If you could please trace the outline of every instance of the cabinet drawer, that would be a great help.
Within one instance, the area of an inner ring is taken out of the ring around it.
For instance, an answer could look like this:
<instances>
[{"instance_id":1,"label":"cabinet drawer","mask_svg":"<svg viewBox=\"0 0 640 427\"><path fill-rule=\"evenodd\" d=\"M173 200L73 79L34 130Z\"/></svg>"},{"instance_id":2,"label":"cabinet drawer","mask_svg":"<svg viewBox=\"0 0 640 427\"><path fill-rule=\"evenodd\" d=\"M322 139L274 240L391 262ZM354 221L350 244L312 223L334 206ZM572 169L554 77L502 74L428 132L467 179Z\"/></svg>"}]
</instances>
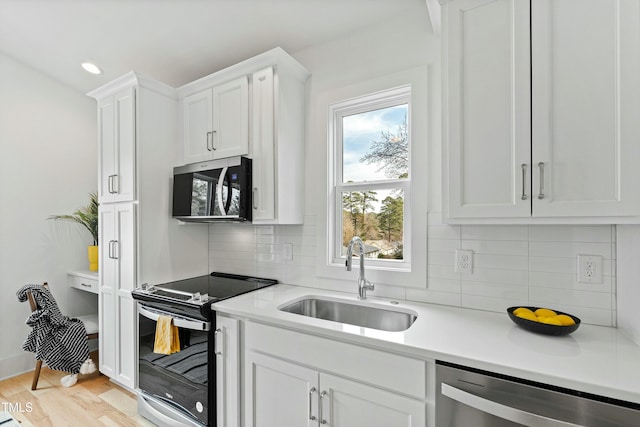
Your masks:
<instances>
[{"instance_id":1,"label":"cabinet drawer","mask_svg":"<svg viewBox=\"0 0 640 427\"><path fill-rule=\"evenodd\" d=\"M311 366L318 370L336 374L424 400L427 396L426 384L427 380L427 362L425 361L397 354L321 337L247 321L245 325L245 349L269 354L301 364Z\"/></svg>"},{"instance_id":2,"label":"cabinet drawer","mask_svg":"<svg viewBox=\"0 0 640 427\"><path fill-rule=\"evenodd\" d=\"M78 289L85 291L94 293L98 294L98 278L89 278L82 276L70 274L68 276L68 282L69 286Z\"/></svg>"}]
</instances>

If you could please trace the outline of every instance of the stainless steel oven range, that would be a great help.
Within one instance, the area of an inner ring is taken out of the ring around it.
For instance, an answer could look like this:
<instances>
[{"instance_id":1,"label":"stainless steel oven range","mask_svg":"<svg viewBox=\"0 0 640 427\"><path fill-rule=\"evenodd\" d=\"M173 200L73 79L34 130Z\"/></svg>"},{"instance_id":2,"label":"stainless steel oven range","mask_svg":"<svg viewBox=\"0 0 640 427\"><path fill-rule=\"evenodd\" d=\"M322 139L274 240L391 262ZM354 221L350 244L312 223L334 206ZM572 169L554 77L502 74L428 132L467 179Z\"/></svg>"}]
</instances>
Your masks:
<instances>
[{"instance_id":1,"label":"stainless steel oven range","mask_svg":"<svg viewBox=\"0 0 640 427\"><path fill-rule=\"evenodd\" d=\"M275 280L213 272L209 275L156 285L143 285L131 293L137 301L138 319L138 410L141 415L161 426L216 426L216 361L214 348L216 328L215 314L211 308L211 303L275 284ZM154 342L159 316L169 316L178 330L180 351L169 355L154 353Z\"/></svg>"}]
</instances>

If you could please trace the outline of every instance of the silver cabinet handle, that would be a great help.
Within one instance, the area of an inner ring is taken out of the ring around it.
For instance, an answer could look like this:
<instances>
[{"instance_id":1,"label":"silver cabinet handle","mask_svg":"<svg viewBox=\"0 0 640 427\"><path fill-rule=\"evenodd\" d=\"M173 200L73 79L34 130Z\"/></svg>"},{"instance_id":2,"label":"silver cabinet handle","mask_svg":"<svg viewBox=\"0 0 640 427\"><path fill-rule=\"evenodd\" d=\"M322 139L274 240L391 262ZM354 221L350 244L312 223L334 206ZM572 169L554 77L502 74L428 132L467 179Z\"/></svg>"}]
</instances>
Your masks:
<instances>
[{"instance_id":1,"label":"silver cabinet handle","mask_svg":"<svg viewBox=\"0 0 640 427\"><path fill-rule=\"evenodd\" d=\"M258 192L258 188L254 187L252 191L252 201L253 209L256 210L258 209L257 196Z\"/></svg>"},{"instance_id":2,"label":"silver cabinet handle","mask_svg":"<svg viewBox=\"0 0 640 427\"><path fill-rule=\"evenodd\" d=\"M441 383L441 390L442 394L463 404L494 416L520 424L532 427L585 427L580 425L542 416L537 414L525 411L501 404L475 395L449 385L445 383Z\"/></svg>"},{"instance_id":3,"label":"silver cabinet handle","mask_svg":"<svg viewBox=\"0 0 640 427\"><path fill-rule=\"evenodd\" d=\"M542 199L545 197L544 190L544 162L539 162L538 164L540 171L540 187L539 192L538 199Z\"/></svg>"},{"instance_id":4,"label":"silver cabinet handle","mask_svg":"<svg viewBox=\"0 0 640 427\"><path fill-rule=\"evenodd\" d=\"M215 355L223 355L224 337L223 330L218 328L214 332L214 351ZM218 339L217 339L219 334L220 334L222 341L221 340L221 345L218 345Z\"/></svg>"},{"instance_id":5,"label":"silver cabinet handle","mask_svg":"<svg viewBox=\"0 0 640 427\"><path fill-rule=\"evenodd\" d=\"M328 424L328 422L324 419L323 414L323 398L329 394L325 391L322 391L320 394L319 407L319 416L320 424Z\"/></svg>"},{"instance_id":6,"label":"silver cabinet handle","mask_svg":"<svg viewBox=\"0 0 640 427\"><path fill-rule=\"evenodd\" d=\"M113 174L108 176L108 192L111 194L116 194L118 193L118 189L116 184L117 174Z\"/></svg>"},{"instance_id":7,"label":"silver cabinet handle","mask_svg":"<svg viewBox=\"0 0 640 427\"><path fill-rule=\"evenodd\" d=\"M208 151L212 151L210 147L210 135L212 141L212 132L210 131L206 133L206 143L207 149Z\"/></svg>"},{"instance_id":8,"label":"silver cabinet handle","mask_svg":"<svg viewBox=\"0 0 640 427\"><path fill-rule=\"evenodd\" d=\"M316 421L317 418L316 417L312 415L312 398L313 394L318 390L314 387L312 387L309 391L309 397L308 395L309 403L309 420L314 421Z\"/></svg>"},{"instance_id":9,"label":"silver cabinet handle","mask_svg":"<svg viewBox=\"0 0 640 427\"><path fill-rule=\"evenodd\" d=\"M522 172L522 193L521 200L527 200L528 197L526 191L526 177L527 165L528 164L525 163L521 164Z\"/></svg>"},{"instance_id":10,"label":"silver cabinet handle","mask_svg":"<svg viewBox=\"0 0 640 427\"><path fill-rule=\"evenodd\" d=\"M211 142L211 147L213 151L216 151L215 142L215 138L213 137L217 136L217 132L218 131L214 130L211 132L212 136L212 140L211 138L212 144Z\"/></svg>"},{"instance_id":11,"label":"silver cabinet handle","mask_svg":"<svg viewBox=\"0 0 640 427\"><path fill-rule=\"evenodd\" d=\"M118 241L116 240L110 240L108 244L109 246L108 250L108 254L109 258L114 259L118 259L117 250Z\"/></svg>"}]
</instances>

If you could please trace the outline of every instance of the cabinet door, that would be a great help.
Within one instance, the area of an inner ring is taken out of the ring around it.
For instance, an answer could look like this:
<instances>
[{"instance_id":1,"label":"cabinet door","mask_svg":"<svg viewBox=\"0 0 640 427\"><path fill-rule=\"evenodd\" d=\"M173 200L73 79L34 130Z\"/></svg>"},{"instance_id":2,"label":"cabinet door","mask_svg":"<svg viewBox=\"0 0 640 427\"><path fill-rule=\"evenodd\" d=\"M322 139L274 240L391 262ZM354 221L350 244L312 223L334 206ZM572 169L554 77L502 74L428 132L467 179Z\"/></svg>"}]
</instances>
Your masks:
<instances>
[{"instance_id":1,"label":"cabinet door","mask_svg":"<svg viewBox=\"0 0 640 427\"><path fill-rule=\"evenodd\" d=\"M213 115L212 107L213 105L211 88L183 98L183 109L184 163L191 163L209 160L213 157L212 141Z\"/></svg>"},{"instance_id":2,"label":"cabinet door","mask_svg":"<svg viewBox=\"0 0 640 427\"><path fill-rule=\"evenodd\" d=\"M136 339L137 331L137 319L135 307L135 302L129 293L129 295L119 295L117 299L116 308L117 322L116 339L117 343L116 348L116 374L114 378L118 383L131 389L135 389L136 383L135 377L137 360L136 353L137 343Z\"/></svg>"},{"instance_id":3,"label":"cabinet door","mask_svg":"<svg viewBox=\"0 0 640 427\"><path fill-rule=\"evenodd\" d=\"M318 375L316 371L250 351L245 356L245 427L281 427L286 426L305 427L318 426Z\"/></svg>"},{"instance_id":4,"label":"cabinet door","mask_svg":"<svg viewBox=\"0 0 640 427\"><path fill-rule=\"evenodd\" d=\"M215 342L217 402L216 416L218 425L228 427L240 427L240 364L239 329L239 320L217 315L216 320Z\"/></svg>"},{"instance_id":5,"label":"cabinet door","mask_svg":"<svg viewBox=\"0 0 640 427\"><path fill-rule=\"evenodd\" d=\"M213 112L212 142L213 158L223 158L248 154L248 81L246 76L212 88Z\"/></svg>"},{"instance_id":6,"label":"cabinet door","mask_svg":"<svg viewBox=\"0 0 640 427\"><path fill-rule=\"evenodd\" d=\"M135 387L135 338L136 320L133 300L131 294L135 281L135 238L135 203L123 203L121 204L102 204L99 208L99 226L100 234L99 251L100 255L99 286L99 326L100 372L131 388Z\"/></svg>"},{"instance_id":7,"label":"cabinet door","mask_svg":"<svg viewBox=\"0 0 640 427\"><path fill-rule=\"evenodd\" d=\"M445 106L446 147L444 154L447 159L444 197L450 218L492 217L530 217L530 93L529 2L518 0L461 0L444 4L443 17L447 29L444 35L444 50Z\"/></svg>"},{"instance_id":8,"label":"cabinet door","mask_svg":"<svg viewBox=\"0 0 640 427\"><path fill-rule=\"evenodd\" d=\"M585 0L536 0L531 2L532 24L532 123L534 182L534 216L611 216L638 215L640 211L640 192L636 189L640 179L640 168L635 164L640 157L640 128L637 123L640 116L640 30L640 7L637 1Z\"/></svg>"},{"instance_id":9,"label":"cabinet door","mask_svg":"<svg viewBox=\"0 0 640 427\"><path fill-rule=\"evenodd\" d=\"M333 427L408 427L425 426L427 409L426 403L390 392L330 375L320 373L320 403L321 407L320 418L320 425L324 422Z\"/></svg>"},{"instance_id":10,"label":"cabinet door","mask_svg":"<svg viewBox=\"0 0 640 427\"><path fill-rule=\"evenodd\" d=\"M114 98L111 96L98 100L98 126L99 134L98 191L99 202L109 201L111 196L113 177L116 173L116 149L114 105Z\"/></svg>"},{"instance_id":11,"label":"cabinet door","mask_svg":"<svg viewBox=\"0 0 640 427\"><path fill-rule=\"evenodd\" d=\"M115 239L115 212L112 205L100 205L99 210L99 323L99 348L100 352L99 369L103 374L111 378L115 376L116 369L115 365L116 331L116 311L117 267L117 261L109 256L109 242Z\"/></svg>"},{"instance_id":12,"label":"cabinet door","mask_svg":"<svg viewBox=\"0 0 640 427\"><path fill-rule=\"evenodd\" d=\"M272 66L253 74L253 99L253 118L252 181L253 213L252 217L254 221L275 219L275 162L274 103L274 76Z\"/></svg>"},{"instance_id":13,"label":"cabinet door","mask_svg":"<svg viewBox=\"0 0 640 427\"><path fill-rule=\"evenodd\" d=\"M99 163L99 199L100 203L109 202L132 201L135 197L135 131L136 127L135 118L135 88L131 87L99 101L98 106L98 120L100 144Z\"/></svg>"}]
</instances>

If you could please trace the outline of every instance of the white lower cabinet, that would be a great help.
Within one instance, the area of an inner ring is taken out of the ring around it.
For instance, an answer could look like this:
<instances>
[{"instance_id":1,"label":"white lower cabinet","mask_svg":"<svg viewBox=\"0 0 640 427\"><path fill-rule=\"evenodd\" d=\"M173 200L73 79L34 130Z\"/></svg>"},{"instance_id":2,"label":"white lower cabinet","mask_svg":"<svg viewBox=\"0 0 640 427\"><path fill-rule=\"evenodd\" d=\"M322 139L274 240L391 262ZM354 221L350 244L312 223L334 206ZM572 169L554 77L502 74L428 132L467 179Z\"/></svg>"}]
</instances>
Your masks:
<instances>
[{"instance_id":1,"label":"white lower cabinet","mask_svg":"<svg viewBox=\"0 0 640 427\"><path fill-rule=\"evenodd\" d=\"M135 305L131 295L136 277L135 260L136 234L135 230L136 216L136 205L132 203L117 203L113 204L101 204L99 208L99 252L100 256L99 285L99 325L100 371L121 384L131 389L135 388L136 353L136 324Z\"/></svg>"},{"instance_id":2,"label":"white lower cabinet","mask_svg":"<svg viewBox=\"0 0 640 427\"><path fill-rule=\"evenodd\" d=\"M215 339L216 375L216 407L217 425L227 427L240 427L240 371L239 320L217 314L216 319Z\"/></svg>"},{"instance_id":3,"label":"white lower cabinet","mask_svg":"<svg viewBox=\"0 0 640 427\"><path fill-rule=\"evenodd\" d=\"M328 425L338 427L386 427L390 426L409 427L426 426L426 407L425 402L414 399L373 387L328 374L321 373L319 382L322 407L322 416L320 422L327 421Z\"/></svg>"},{"instance_id":4,"label":"white lower cabinet","mask_svg":"<svg viewBox=\"0 0 640 427\"><path fill-rule=\"evenodd\" d=\"M427 395L426 378L427 366L430 362L349 343L254 323L245 321L244 348L244 427L309 427L313 426L352 427L427 427L427 408L432 407L432 397Z\"/></svg>"},{"instance_id":5,"label":"white lower cabinet","mask_svg":"<svg viewBox=\"0 0 640 427\"><path fill-rule=\"evenodd\" d=\"M414 427L426 425L425 417L426 413L424 402L309 368L255 352L247 352L246 359L249 389L245 392L247 409L247 426L262 427L291 426L312 426L325 425L339 427Z\"/></svg>"},{"instance_id":6,"label":"white lower cabinet","mask_svg":"<svg viewBox=\"0 0 640 427\"><path fill-rule=\"evenodd\" d=\"M318 375L317 371L261 354L250 351L245 355L245 427L293 426L317 426L318 392Z\"/></svg>"}]
</instances>

